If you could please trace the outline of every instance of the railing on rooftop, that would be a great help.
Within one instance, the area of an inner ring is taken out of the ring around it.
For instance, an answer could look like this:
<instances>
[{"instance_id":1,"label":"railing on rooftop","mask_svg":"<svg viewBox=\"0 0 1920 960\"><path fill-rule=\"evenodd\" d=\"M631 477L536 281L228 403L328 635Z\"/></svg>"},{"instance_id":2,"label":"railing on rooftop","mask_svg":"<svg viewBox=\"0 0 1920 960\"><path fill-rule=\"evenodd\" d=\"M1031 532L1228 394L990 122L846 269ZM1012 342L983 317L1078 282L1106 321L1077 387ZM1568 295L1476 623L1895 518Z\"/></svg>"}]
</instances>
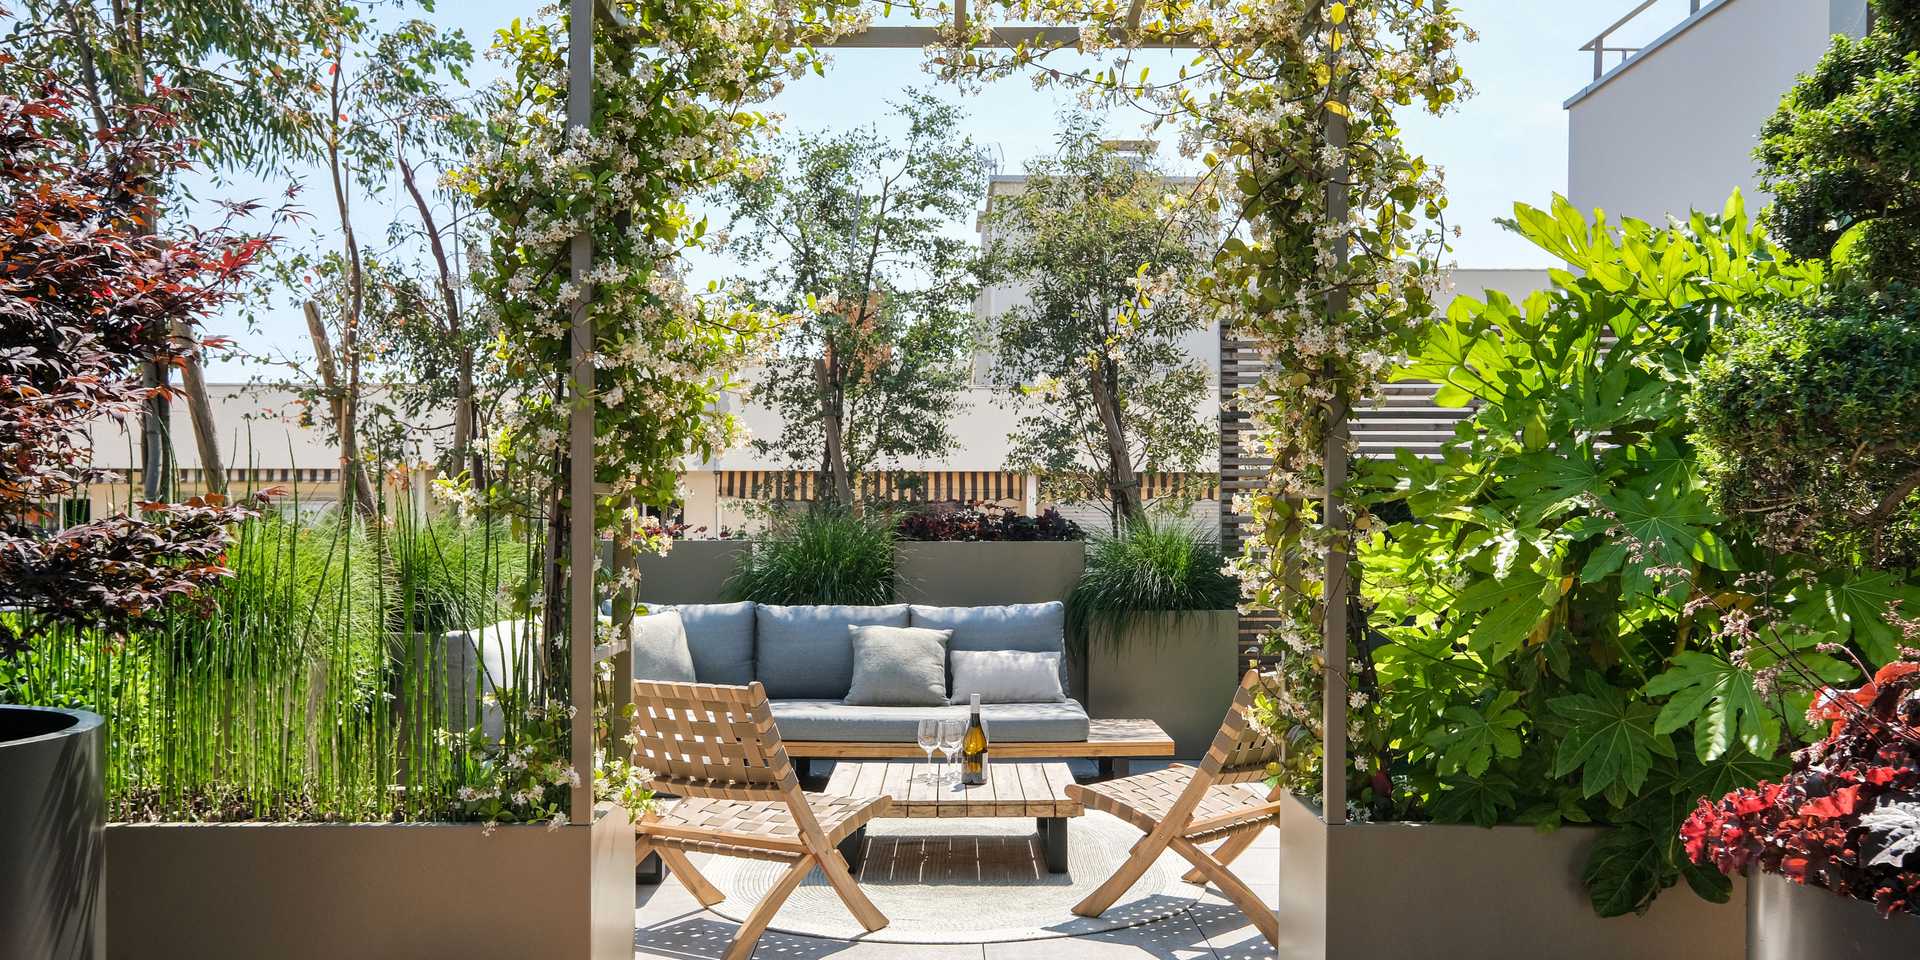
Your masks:
<instances>
[{"instance_id":1,"label":"railing on rooftop","mask_svg":"<svg viewBox=\"0 0 1920 960\"><path fill-rule=\"evenodd\" d=\"M1619 63L1623 63L1643 48L1636 46L1615 46L1608 43L1610 37L1656 4L1661 0L1644 0L1628 13L1607 27L1580 49L1593 52L1593 79L1597 81L1606 74L1607 67L1606 58L1609 53L1619 53ZM1689 16L1697 14L1703 5L1703 0L1689 0Z\"/></svg>"}]
</instances>

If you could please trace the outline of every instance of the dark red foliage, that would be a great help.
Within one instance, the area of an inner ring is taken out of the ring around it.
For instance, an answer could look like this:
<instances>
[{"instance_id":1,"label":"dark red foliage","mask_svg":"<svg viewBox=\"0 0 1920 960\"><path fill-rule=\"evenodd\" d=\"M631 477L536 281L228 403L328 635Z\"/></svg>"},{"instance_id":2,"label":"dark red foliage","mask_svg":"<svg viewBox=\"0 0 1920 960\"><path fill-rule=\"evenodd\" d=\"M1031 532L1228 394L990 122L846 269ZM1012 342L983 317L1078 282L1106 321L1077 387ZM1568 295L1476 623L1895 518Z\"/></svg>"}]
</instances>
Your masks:
<instances>
[{"instance_id":1,"label":"dark red foliage","mask_svg":"<svg viewBox=\"0 0 1920 960\"><path fill-rule=\"evenodd\" d=\"M1036 516L1021 515L996 504L986 503L925 510L905 515L898 524L897 533L900 539L912 541L1065 541L1084 539L1084 534L1076 524L1051 507Z\"/></svg>"},{"instance_id":2,"label":"dark red foliage","mask_svg":"<svg viewBox=\"0 0 1920 960\"><path fill-rule=\"evenodd\" d=\"M1755 789L1738 789L1714 801L1705 798L1683 826L1680 834L1692 862L1713 865L1729 876L1753 866L1846 896L1874 902L1883 913L1920 913L1920 662L1902 661L1881 668L1872 681L1853 691L1823 691L1810 710L1810 717L1834 722L1827 738L1796 753L1793 770L1779 783L1760 783Z\"/></svg>"},{"instance_id":3,"label":"dark red foliage","mask_svg":"<svg viewBox=\"0 0 1920 960\"><path fill-rule=\"evenodd\" d=\"M184 167L166 108L179 94L157 88L153 104L129 112L124 126L99 136L91 149L78 150L47 131L79 128L71 104L58 86L50 85L36 98L0 97L0 606L24 607L70 623L115 626L162 608L226 573L220 564L230 539L226 527L249 512L223 503L142 504L139 516L121 515L53 533L38 526L46 504L100 478L92 468L89 429L98 418L128 419L150 395L138 376L141 363L176 364L199 347L197 324L233 295L266 241L218 230L166 237L152 229L153 200L167 177Z\"/></svg>"}]
</instances>

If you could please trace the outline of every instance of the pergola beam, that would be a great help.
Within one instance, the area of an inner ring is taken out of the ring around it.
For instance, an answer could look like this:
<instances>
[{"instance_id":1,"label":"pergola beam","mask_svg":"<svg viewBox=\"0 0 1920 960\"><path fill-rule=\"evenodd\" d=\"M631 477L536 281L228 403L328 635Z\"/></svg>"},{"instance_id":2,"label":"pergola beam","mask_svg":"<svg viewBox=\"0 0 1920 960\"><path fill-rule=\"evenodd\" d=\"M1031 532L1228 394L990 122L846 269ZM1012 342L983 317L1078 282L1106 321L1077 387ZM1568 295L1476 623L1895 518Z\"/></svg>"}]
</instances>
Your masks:
<instances>
[{"instance_id":1,"label":"pergola beam","mask_svg":"<svg viewBox=\"0 0 1920 960\"><path fill-rule=\"evenodd\" d=\"M817 45L823 47L869 49L920 49L941 44L945 39L941 28L929 26L875 26L857 34L851 34ZM1030 47L1071 47L1078 44L1081 34L1077 28L1052 26L997 26L989 28L986 38L973 46L991 48L1011 48L1024 44ZM1167 49L1199 49L1202 45L1187 37L1156 37L1138 38L1137 44L1144 48ZM1115 44L1124 45L1134 42L1131 31L1122 27L1108 30L1108 36ZM955 13L965 14L963 3Z\"/></svg>"}]
</instances>

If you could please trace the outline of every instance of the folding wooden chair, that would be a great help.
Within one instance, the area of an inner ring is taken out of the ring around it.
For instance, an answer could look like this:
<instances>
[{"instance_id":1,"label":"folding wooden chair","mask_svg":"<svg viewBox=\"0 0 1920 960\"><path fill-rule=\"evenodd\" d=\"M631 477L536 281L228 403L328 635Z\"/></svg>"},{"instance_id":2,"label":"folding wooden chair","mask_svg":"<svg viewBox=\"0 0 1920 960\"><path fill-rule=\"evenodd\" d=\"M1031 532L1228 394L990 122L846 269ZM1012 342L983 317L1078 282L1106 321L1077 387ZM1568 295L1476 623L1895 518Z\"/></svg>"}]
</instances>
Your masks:
<instances>
[{"instance_id":1,"label":"folding wooden chair","mask_svg":"<svg viewBox=\"0 0 1920 960\"><path fill-rule=\"evenodd\" d=\"M1277 690L1277 675L1249 670L1244 677L1219 732L1198 768L1178 764L1163 770L1099 783L1068 786L1067 793L1088 808L1112 814L1146 833L1134 847L1127 862L1072 910L1077 916L1100 916L1140 878L1165 850L1171 848L1194 867L1183 879L1195 883L1212 882L1247 915L1268 941L1278 945L1278 916L1229 869L1229 864L1255 842L1261 830L1278 823L1281 809L1279 788L1269 792L1265 799L1236 785L1265 780L1269 763L1279 758L1279 743L1251 722L1256 690ZM1223 838L1225 842L1210 854L1199 845Z\"/></svg>"},{"instance_id":2,"label":"folding wooden chair","mask_svg":"<svg viewBox=\"0 0 1920 960\"><path fill-rule=\"evenodd\" d=\"M850 799L803 793L778 733L762 685L736 686L634 681L633 763L652 772L655 791L679 797L636 823L636 860L654 851L705 905L711 907L726 897L697 871L686 854L697 852L786 863L790 866L743 922L726 955L727 960L747 960L778 909L816 865L858 921L869 932L885 927L888 921L859 888L836 845L889 807L889 798Z\"/></svg>"}]
</instances>

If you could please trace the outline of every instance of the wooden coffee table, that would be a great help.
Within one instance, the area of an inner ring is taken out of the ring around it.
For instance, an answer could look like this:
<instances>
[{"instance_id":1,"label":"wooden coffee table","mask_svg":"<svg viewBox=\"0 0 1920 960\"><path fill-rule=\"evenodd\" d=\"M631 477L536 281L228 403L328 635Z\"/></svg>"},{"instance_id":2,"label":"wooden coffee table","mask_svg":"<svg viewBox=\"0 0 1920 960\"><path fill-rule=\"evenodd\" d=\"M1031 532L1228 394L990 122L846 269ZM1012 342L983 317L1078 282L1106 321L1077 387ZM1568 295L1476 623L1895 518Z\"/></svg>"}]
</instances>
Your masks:
<instances>
[{"instance_id":1,"label":"wooden coffee table","mask_svg":"<svg viewBox=\"0 0 1920 960\"><path fill-rule=\"evenodd\" d=\"M939 765L916 761L841 761L836 764L824 792L829 795L857 798L888 796L893 802L883 818L1035 818L1050 873L1065 873L1068 867L1068 819L1084 814L1083 806L1066 795L1066 787L1075 781L1065 762L1003 761L989 763L987 783L976 786L960 785L958 764ZM840 851L856 872L864 854L865 828L841 842Z\"/></svg>"}]
</instances>

